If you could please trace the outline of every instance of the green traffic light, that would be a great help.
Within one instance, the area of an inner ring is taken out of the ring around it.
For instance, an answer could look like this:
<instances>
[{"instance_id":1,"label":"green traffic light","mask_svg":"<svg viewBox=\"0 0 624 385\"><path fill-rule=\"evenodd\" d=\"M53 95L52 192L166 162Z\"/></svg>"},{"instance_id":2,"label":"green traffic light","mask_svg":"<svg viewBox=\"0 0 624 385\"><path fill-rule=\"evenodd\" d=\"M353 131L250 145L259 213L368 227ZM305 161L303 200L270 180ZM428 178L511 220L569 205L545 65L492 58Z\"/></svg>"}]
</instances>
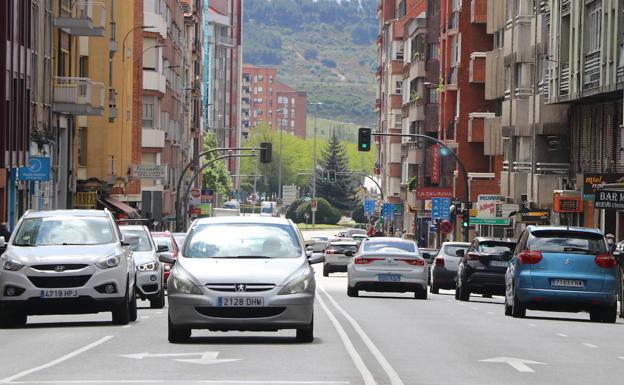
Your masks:
<instances>
[{"instance_id":1,"label":"green traffic light","mask_svg":"<svg viewBox=\"0 0 624 385\"><path fill-rule=\"evenodd\" d=\"M363 148L367 148L368 147L367 144L365 144L365 143L360 146Z\"/></svg>"}]
</instances>

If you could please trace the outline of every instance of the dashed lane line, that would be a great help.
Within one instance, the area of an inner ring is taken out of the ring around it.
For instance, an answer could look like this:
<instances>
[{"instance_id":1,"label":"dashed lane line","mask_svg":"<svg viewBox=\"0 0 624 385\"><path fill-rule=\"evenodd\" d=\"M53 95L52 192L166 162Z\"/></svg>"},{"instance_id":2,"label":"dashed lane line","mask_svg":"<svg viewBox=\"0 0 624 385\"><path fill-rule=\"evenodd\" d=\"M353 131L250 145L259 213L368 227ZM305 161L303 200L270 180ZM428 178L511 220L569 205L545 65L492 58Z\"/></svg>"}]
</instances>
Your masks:
<instances>
[{"instance_id":1,"label":"dashed lane line","mask_svg":"<svg viewBox=\"0 0 624 385\"><path fill-rule=\"evenodd\" d=\"M568 338L568 335L563 333L557 333L556 335L560 337L566 338L567 336Z\"/></svg>"},{"instance_id":2,"label":"dashed lane line","mask_svg":"<svg viewBox=\"0 0 624 385\"><path fill-rule=\"evenodd\" d=\"M590 343L583 343L584 346L591 348L598 348L598 346Z\"/></svg>"}]
</instances>

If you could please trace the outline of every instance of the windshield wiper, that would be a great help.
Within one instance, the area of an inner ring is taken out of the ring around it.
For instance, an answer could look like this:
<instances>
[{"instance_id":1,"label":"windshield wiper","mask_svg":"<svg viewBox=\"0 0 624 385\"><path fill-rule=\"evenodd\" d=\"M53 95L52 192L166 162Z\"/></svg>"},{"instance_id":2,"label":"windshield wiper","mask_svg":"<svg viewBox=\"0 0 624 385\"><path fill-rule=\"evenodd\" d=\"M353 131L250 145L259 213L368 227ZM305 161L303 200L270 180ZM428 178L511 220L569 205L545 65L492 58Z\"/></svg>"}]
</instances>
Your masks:
<instances>
[{"instance_id":1,"label":"windshield wiper","mask_svg":"<svg viewBox=\"0 0 624 385\"><path fill-rule=\"evenodd\" d=\"M35 244L25 243L13 243L13 246L24 247L36 247L36 245Z\"/></svg>"}]
</instances>

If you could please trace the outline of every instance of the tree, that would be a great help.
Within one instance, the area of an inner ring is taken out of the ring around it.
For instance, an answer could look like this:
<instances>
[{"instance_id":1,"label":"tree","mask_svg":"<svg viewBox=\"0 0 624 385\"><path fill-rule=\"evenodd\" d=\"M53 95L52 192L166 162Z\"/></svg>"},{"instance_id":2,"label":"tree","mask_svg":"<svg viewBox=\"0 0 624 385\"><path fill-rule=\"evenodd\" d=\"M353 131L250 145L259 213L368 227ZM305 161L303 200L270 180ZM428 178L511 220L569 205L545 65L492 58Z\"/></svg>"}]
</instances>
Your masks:
<instances>
[{"instance_id":1,"label":"tree","mask_svg":"<svg viewBox=\"0 0 624 385\"><path fill-rule=\"evenodd\" d=\"M202 186L206 189L212 189L221 196L228 196L232 189L232 181L225 164L223 161L217 161L203 170L203 181ZM207 151L211 149L217 148L217 142L216 137L213 132L208 131L204 135L204 151ZM217 151L204 158L206 162L210 161L221 155Z\"/></svg>"},{"instance_id":2,"label":"tree","mask_svg":"<svg viewBox=\"0 0 624 385\"><path fill-rule=\"evenodd\" d=\"M322 158L320 164L323 170L316 173L316 189L317 195L325 198L333 206L341 210L350 210L356 207L359 203L357 195L357 181L353 176L346 174L341 174L349 171L349 160L346 148L339 140L334 132L330 140L325 146L322 152ZM335 170L337 175L336 182L324 181L322 174L327 170Z\"/></svg>"}]
</instances>

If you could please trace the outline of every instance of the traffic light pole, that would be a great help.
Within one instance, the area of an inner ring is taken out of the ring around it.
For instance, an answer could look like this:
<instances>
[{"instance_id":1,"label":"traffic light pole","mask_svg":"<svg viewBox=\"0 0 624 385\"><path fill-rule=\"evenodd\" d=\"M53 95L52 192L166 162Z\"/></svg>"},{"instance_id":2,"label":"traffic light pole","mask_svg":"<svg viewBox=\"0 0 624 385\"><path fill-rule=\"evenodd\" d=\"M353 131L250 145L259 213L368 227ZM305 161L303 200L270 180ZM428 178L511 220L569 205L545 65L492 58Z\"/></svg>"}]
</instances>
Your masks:
<instances>
[{"instance_id":1,"label":"traffic light pole","mask_svg":"<svg viewBox=\"0 0 624 385\"><path fill-rule=\"evenodd\" d=\"M445 143L437 139L430 137L426 135L418 134L404 134L382 133L377 133L373 132L372 135L375 136L401 137L418 138L424 139L431 142L435 143L448 150L449 152L454 158L457 163L460 170L464 177L464 199L465 209L468 210L469 202L469 190L468 175L463 164L460 159L455 152L448 147ZM464 218L464 219L468 225L463 228L464 241L467 242L469 241L469 214L468 218Z\"/></svg>"},{"instance_id":2,"label":"traffic light pole","mask_svg":"<svg viewBox=\"0 0 624 385\"><path fill-rule=\"evenodd\" d=\"M380 192L382 202L385 202L383 191L379 183L373 178L365 173L361 172L355 172L352 171L348 172L336 172L336 175L356 175L363 176L371 180L376 185Z\"/></svg>"}]
</instances>

